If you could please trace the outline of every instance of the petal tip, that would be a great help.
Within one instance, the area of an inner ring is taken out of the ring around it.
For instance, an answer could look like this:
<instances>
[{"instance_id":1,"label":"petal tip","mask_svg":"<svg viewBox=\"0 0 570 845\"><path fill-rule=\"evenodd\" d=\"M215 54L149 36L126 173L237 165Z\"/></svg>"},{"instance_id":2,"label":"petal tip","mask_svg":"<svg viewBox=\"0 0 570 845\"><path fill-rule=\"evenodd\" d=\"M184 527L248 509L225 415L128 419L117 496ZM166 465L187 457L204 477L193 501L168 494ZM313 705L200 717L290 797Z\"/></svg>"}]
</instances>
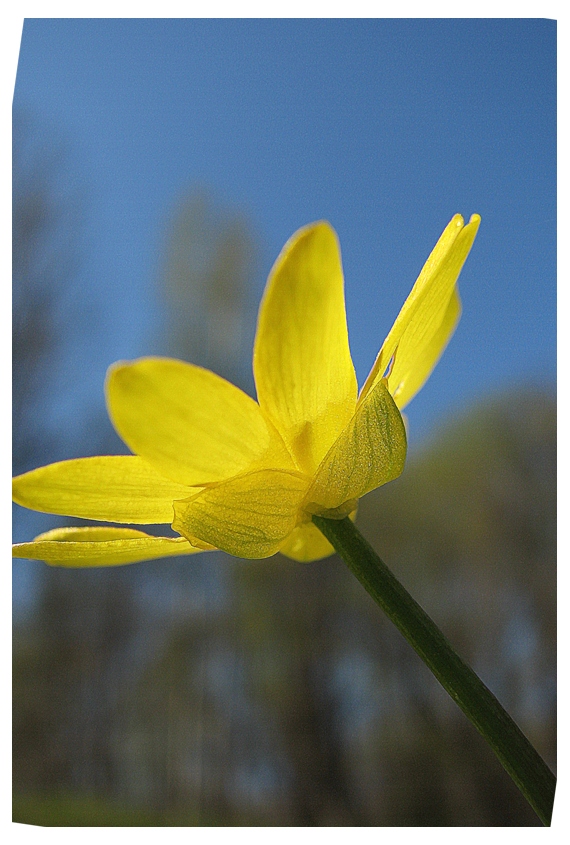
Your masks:
<instances>
[{"instance_id":1,"label":"petal tip","mask_svg":"<svg viewBox=\"0 0 570 845\"><path fill-rule=\"evenodd\" d=\"M141 370L140 365L150 359L146 358L139 358L131 360L119 360L110 365L107 370L104 389L107 400L108 409L110 409L110 402L112 392L117 390L128 389L132 387L132 383L137 377Z\"/></svg>"},{"instance_id":2,"label":"petal tip","mask_svg":"<svg viewBox=\"0 0 570 845\"><path fill-rule=\"evenodd\" d=\"M288 244L293 245L316 236L333 237L338 243L338 237L336 231L329 221L322 219L308 224L298 229L289 239Z\"/></svg>"},{"instance_id":3,"label":"petal tip","mask_svg":"<svg viewBox=\"0 0 570 845\"><path fill-rule=\"evenodd\" d=\"M126 370L133 362L126 360L119 360L110 365L107 369L105 380L105 390L108 392L111 382L115 381L122 371Z\"/></svg>"},{"instance_id":4,"label":"petal tip","mask_svg":"<svg viewBox=\"0 0 570 845\"><path fill-rule=\"evenodd\" d=\"M109 377L120 370L125 368L130 365L133 361L125 360L119 360L110 365L107 370L107 377Z\"/></svg>"}]
</instances>

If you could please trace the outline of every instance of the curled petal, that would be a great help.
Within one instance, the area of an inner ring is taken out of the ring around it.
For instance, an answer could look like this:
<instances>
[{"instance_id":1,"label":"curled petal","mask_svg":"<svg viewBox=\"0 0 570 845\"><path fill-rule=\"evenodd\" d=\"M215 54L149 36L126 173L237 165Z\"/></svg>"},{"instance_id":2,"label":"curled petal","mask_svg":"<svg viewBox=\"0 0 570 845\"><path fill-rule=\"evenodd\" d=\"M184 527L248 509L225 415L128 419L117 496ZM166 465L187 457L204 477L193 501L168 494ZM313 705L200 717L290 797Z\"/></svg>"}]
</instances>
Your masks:
<instances>
[{"instance_id":1,"label":"curled petal","mask_svg":"<svg viewBox=\"0 0 570 845\"><path fill-rule=\"evenodd\" d=\"M163 358L143 358L130 363L119 362L110 368L107 379L107 398L109 414L118 433L131 450L145 459L159 472L183 485L198 486L232 476L266 459L277 466L291 464L282 441L265 419L257 403L238 388L210 371L178 360Z\"/></svg>"},{"instance_id":2,"label":"curled petal","mask_svg":"<svg viewBox=\"0 0 570 845\"><path fill-rule=\"evenodd\" d=\"M320 466L309 490L303 507L309 513L338 518L345 516L354 509L356 500L370 491L398 477L404 468L407 447L406 434L403 419L382 379L372 389L358 408L353 418L332 447Z\"/></svg>"},{"instance_id":3,"label":"curled petal","mask_svg":"<svg viewBox=\"0 0 570 845\"><path fill-rule=\"evenodd\" d=\"M403 409L427 380L445 349L459 321L461 313L461 304L458 292L455 288L452 294L440 325L437 330L418 339L413 355L408 356L407 367L403 357L396 351L393 368L388 379L389 388L398 407Z\"/></svg>"},{"instance_id":4,"label":"curled petal","mask_svg":"<svg viewBox=\"0 0 570 845\"><path fill-rule=\"evenodd\" d=\"M327 222L320 222L301 229L285 245L270 274L260 309L254 351L254 372L259 403L283 437L302 471L312 473L353 414L357 396L357 384L349 348L344 297L344 284L339 245L335 232Z\"/></svg>"},{"instance_id":5,"label":"curled petal","mask_svg":"<svg viewBox=\"0 0 570 845\"><path fill-rule=\"evenodd\" d=\"M182 537L170 538L152 536L138 530L126 528L87 527L83 528L61 528L52 530L38 536L31 542L13 545L13 557L44 561L51 565L70 567L93 567L122 565L171 556L194 554L205 549L195 547Z\"/></svg>"},{"instance_id":6,"label":"curled petal","mask_svg":"<svg viewBox=\"0 0 570 845\"><path fill-rule=\"evenodd\" d=\"M241 475L207 488L193 497L174 503L175 517L172 528L193 542L200 540L236 556L246 558L264 558L276 553L297 524L300 505L307 491L309 480L299 473L279 470L260 470Z\"/></svg>"},{"instance_id":7,"label":"curled petal","mask_svg":"<svg viewBox=\"0 0 570 845\"><path fill-rule=\"evenodd\" d=\"M173 500L190 494L191 488L173 482L156 472L151 466L138 456L104 456L77 459L59 462L31 471L13 479L13 499L20 505L38 511L66 516L121 523L150 524L160 523L171 524L173 516Z\"/></svg>"},{"instance_id":8,"label":"curled petal","mask_svg":"<svg viewBox=\"0 0 570 845\"><path fill-rule=\"evenodd\" d=\"M480 221L479 215L473 215L469 223L465 226L462 216L456 215L447 226L423 268L384 343L361 392L359 402L363 401L369 391L383 376L392 360L393 364L387 376L388 388L396 400L399 407L403 408L423 385L444 349L456 325L460 311L460 303L456 288L457 280L476 236Z\"/></svg>"}]
</instances>

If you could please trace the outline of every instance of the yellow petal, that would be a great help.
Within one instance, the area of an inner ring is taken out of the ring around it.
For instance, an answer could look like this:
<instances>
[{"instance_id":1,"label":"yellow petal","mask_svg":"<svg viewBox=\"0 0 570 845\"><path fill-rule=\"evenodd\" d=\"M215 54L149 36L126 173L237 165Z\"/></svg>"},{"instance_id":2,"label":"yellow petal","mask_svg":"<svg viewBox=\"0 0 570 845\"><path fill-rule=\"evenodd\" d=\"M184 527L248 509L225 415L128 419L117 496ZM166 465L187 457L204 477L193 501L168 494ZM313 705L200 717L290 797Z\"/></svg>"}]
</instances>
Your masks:
<instances>
[{"instance_id":1,"label":"yellow petal","mask_svg":"<svg viewBox=\"0 0 570 845\"><path fill-rule=\"evenodd\" d=\"M402 417L382 379L372 389L358 408L354 416L323 461L309 490L303 507L307 512L332 517L343 517L354 508L356 500L370 491L398 477L403 470L406 454L406 434Z\"/></svg>"},{"instance_id":2,"label":"yellow petal","mask_svg":"<svg viewBox=\"0 0 570 845\"><path fill-rule=\"evenodd\" d=\"M302 563L307 563L327 557L334 553L334 548L312 522L307 522L296 526L279 550L285 556Z\"/></svg>"},{"instance_id":3,"label":"yellow petal","mask_svg":"<svg viewBox=\"0 0 570 845\"><path fill-rule=\"evenodd\" d=\"M459 321L461 313L461 302L456 288L450 299L442 321L439 327L434 333L425 335L417 340L417 345L412 356L408 358L408 369L404 370L405 360L399 358L399 352L396 353L393 369L388 380L389 388L398 407L403 409L427 380L444 351Z\"/></svg>"},{"instance_id":4,"label":"yellow petal","mask_svg":"<svg viewBox=\"0 0 570 845\"><path fill-rule=\"evenodd\" d=\"M131 450L141 456L167 477L187 486L199 486L237 474L271 453L271 462L279 466L287 459L284 447L265 420L256 402L238 388L210 371L178 360L162 358L145 358L129 363L119 362L110 368L107 379L107 398L109 414L116 430Z\"/></svg>"},{"instance_id":5,"label":"yellow petal","mask_svg":"<svg viewBox=\"0 0 570 845\"><path fill-rule=\"evenodd\" d=\"M262 470L247 473L206 489L194 497L174 503L175 517L172 528L193 542L198 539L236 556L247 558L263 558L275 554L297 523L299 508L308 488L309 480L300 474L277 470Z\"/></svg>"},{"instance_id":6,"label":"yellow petal","mask_svg":"<svg viewBox=\"0 0 570 845\"><path fill-rule=\"evenodd\" d=\"M52 530L40 535L32 542L13 545L13 557L44 561L51 565L71 567L90 567L122 565L165 557L198 553L203 550L194 547L182 537L172 538L155 537L138 530L125 528L88 527L84 528L61 528Z\"/></svg>"},{"instance_id":7,"label":"yellow petal","mask_svg":"<svg viewBox=\"0 0 570 845\"><path fill-rule=\"evenodd\" d=\"M357 395L357 384L349 349L344 298L344 284L339 246L335 232L327 222L320 222L299 230L285 245L270 274L260 309L254 351L254 372L260 406L272 421L293 453L300 470L311 474L353 414Z\"/></svg>"},{"instance_id":8,"label":"yellow petal","mask_svg":"<svg viewBox=\"0 0 570 845\"><path fill-rule=\"evenodd\" d=\"M102 456L63 461L39 468L13 479L13 499L20 505L38 511L66 516L122 523L148 524L172 522L174 499L189 495L192 489L173 482L158 473L139 456Z\"/></svg>"},{"instance_id":9,"label":"yellow petal","mask_svg":"<svg viewBox=\"0 0 570 845\"><path fill-rule=\"evenodd\" d=\"M307 522L299 525L294 529L280 549L281 554L301 563L307 563L328 557L335 552L334 548L312 522ZM349 515L353 522L356 517L356 509Z\"/></svg>"},{"instance_id":10,"label":"yellow petal","mask_svg":"<svg viewBox=\"0 0 570 845\"><path fill-rule=\"evenodd\" d=\"M459 314L459 298L450 306L460 272L474 241L480 222L479 215L474 215L465 227L462 216L456 215L447 226L423 268L384 343L362 390L358 401L362 401L372 387L384 374L393 356L393 365L388 375L388 388L397 400L398 407L403 408L423 385L440 356L452 333ZM426 352L429 356L426 366Z\"/></svg>"}]
</instances>

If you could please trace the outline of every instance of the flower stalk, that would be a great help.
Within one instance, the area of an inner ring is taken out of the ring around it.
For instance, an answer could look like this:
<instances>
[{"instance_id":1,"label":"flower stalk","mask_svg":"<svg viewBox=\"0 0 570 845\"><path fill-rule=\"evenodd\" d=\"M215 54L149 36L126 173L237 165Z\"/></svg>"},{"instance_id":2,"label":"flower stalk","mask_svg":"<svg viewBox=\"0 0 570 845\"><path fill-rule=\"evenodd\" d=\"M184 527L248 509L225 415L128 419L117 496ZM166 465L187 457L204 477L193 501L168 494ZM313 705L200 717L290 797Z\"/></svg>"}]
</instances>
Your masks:
<instances>
[{"instance_id":1,"label":"flower stalk","mask_svg":"<svg viewBox=\"0 0 570 845\"><path fill-rule=\"evenodd\" d=\"M364 538L350 519L335 520L313 515L313 521L374 600L386 613L445 689L492 748L501 763L537 814L545 826L550 826L555 792L556 778L543 760L496 698L474 672L457 654L443 634L382 561Z\"/></svg>"}]
</instances>

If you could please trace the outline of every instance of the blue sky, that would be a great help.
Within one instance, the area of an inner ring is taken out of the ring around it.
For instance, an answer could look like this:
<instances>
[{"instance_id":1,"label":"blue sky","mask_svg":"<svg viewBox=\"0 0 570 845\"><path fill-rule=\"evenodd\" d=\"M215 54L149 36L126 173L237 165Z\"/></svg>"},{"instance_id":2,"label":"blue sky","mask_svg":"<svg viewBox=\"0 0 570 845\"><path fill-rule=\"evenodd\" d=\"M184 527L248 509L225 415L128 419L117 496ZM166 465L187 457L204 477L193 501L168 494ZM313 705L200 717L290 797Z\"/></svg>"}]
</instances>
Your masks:
<instances>
[{"instance_id":1,"label":"blue sky","mask_svg":"<svg viewBox=\"0 0 570 845\"><path fill-rule=\"evenodd\" d=\"M260 297L267 272L287 238L301 225L326 217L338 231L342 248L351 346L360 384L440 232L454 213L481 213L483 224L459 284L465 310L456 334L428 384L408 408L412 445L478 398L516 384L554 385L556 360L555 21L535 19L225 20L185 19L34 19L25 21L13 103L66 140L77 172L88 187L87 235L76 297L104 316L80 355L68 354L68 383L77 385L60 407L79 418L84 407L103 407L103 374L112 361L146 354L155 312L153 286L165 223L182 191L200 183L219 203L246 213L262 246L254 298Z\"/></svg>"}]
</instances>

